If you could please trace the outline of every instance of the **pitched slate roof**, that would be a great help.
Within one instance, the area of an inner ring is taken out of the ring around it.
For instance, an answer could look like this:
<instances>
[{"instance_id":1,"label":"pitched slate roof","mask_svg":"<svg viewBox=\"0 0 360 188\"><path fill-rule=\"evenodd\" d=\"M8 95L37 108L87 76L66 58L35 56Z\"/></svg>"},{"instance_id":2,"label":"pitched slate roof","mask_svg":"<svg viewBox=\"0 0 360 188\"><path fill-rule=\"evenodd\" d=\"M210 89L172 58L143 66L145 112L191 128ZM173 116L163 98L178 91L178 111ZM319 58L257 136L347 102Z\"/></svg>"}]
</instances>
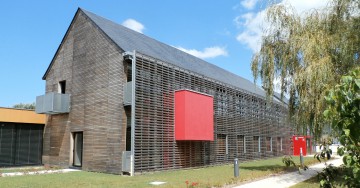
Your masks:
<instances>
[{"instance_id":1,"label":"pitched slate roof","mask_svg":"<svg viewBox=\"0 0 360 188\"><path fill-rule=\"evenodd\" d=\"M137 51L141 53L166 62L185 69L202 75L219 81L225 84L248 91L249 92L265 97L266 95L265 91L258 87L252 82L212 64L182 51L171 46L158 41L145 35L127 28L121 25L104 18L88 11L79 8L77 12L81 11L91 20L120 48L125 51ZM47 73L46 72L43 78L45 78Z\"/></svg>"},{"instance_id":2,"label":"pitched slate roof","mask_svg":"<svg viewBox=\"0 0 360 188\"><path fill-rule=\"evenodd\" d=\"M165 44L147 36L106 19L88 11L81 9L89 18L123 50L131 52L135 50L139 52L183 68L230 85L265 97L265 92L261 89L256 87L252 82L214 65L194 56L184 52L169 45Z\"/></svg>"}]
</instances>

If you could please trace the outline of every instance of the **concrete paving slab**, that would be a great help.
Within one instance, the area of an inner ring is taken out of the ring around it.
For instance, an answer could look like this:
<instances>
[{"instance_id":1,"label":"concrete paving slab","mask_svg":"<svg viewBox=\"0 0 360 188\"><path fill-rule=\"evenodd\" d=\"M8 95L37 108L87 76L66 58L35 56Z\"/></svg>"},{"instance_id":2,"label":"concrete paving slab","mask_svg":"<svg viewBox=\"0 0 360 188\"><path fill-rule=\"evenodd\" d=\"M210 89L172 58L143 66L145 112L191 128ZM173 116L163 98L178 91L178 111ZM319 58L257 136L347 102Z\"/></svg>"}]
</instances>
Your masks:
<instances>
[{"instance_id":1,"label":"concrete paving slab","mask_svg":"<svg viewBox=\"0 0 360 188\"><path fill-rule=\"evenodd\" d=\"M57 170L45 170L29 172L18 172L6 173L2 173L1 176L4 177L18 176L27 175L34 175L45 174L62 173L72 172L76 171L80 171L81 170L73 169L61 169Z\"/></svg>"},{"instance_id":2,"label":"concrete paving slab","mask_svg":"<svg viewBox=\"0 0 360 188\"><path fill-rule=\"evenodd\" d=\"M237 186L232 187L234 188L254 188L265 187L269 188L273 187L280 188L286 188L294 185L298 183L302 182L315 176L325 167L325 163L321 163L314 165L310 166L308 170L305 171L301 170L301 174L300 175L298 171L271 177L257 181L252 182ZM328 162L327 164L332 164L335 166L339 166L343 163L341 158L336 156L334 160Z\"/></svg>"}]
</instances>

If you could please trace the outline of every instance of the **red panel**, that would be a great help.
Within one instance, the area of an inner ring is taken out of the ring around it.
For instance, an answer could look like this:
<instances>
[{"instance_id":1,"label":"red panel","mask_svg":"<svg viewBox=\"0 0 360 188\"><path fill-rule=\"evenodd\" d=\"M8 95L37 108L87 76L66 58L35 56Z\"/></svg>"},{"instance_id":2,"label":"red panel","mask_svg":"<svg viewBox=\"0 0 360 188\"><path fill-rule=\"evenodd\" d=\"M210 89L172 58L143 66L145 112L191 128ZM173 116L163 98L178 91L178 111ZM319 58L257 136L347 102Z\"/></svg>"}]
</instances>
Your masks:
<instances>
[{"instance_id":1,"label":"red panel","mask_svg":"<svg viewBox=\"0 0 360 188\"><path fill-rule=\"evenodd\" d=\"M300 148L302 148L302 151L304 156L307 155L306 138L305 136L293 136L293 155L295 156L299 156L300 154Z\"/></svg>"},{"instance_id":2,"label":"red panel","mask_svg":"<svg viewBox=\"0 0 360 188\"><path fill-rule=\"evenodd\" d=\"M214 114L213 107L213 97L191 91L185 90L175 91L175 140L201 140L214 141L214 124L213 118Z\"/></svg>"}]
</instances>

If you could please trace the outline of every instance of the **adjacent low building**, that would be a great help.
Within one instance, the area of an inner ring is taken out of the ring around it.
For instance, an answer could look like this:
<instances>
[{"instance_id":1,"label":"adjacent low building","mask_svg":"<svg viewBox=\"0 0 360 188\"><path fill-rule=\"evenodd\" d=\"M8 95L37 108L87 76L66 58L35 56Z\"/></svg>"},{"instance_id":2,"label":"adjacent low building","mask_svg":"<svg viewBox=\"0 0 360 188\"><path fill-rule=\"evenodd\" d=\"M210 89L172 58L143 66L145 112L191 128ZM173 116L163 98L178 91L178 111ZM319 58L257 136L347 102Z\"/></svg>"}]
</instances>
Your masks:
<instances>
[{"instance_id":1,"label":"adjacent low building","mask_svg":"<svg viewBox=\"0 0 360 188\"><path fill-rule=\"evenodd\" d=\"M266 100L265 92L251 82L245 79L189 54L82 9L78 9L60 45L43 78L46 82L46 94L38 97L36 109L38 113L48 114L44 135L43 160L45 164L77 167L86 170L120 174L125 172L131 174L163 170L197 167L231 162L236 157L241 161L278 156L290 152L289 140L292 134L290 127L286 120L287 112L287 105L275 96L272 103Z\"/></svg>"},{"instance_id":2,"label":"adjacent low building","mask_svg":"<svg viewBox=\"0 0 360 188\"><path fill-rule=\"evenodd\" d=\"M42 154L43 136L43 132L45 121L45 115L35 113L34 110L30 110L7 108L0 107L0 167L18 166L31 165L42 165Z\"/></svg>"}]
</instances>

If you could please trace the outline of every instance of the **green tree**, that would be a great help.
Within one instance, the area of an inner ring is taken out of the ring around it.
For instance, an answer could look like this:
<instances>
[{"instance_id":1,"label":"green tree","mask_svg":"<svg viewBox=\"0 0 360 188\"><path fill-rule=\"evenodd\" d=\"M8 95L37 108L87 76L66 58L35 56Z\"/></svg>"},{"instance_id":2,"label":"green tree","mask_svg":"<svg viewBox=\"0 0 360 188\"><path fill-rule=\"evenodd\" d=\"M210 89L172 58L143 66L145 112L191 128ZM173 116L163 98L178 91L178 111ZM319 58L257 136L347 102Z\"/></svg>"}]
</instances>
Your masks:
<instances>
[{"instance_id":1,"label":"green tree","mask_svg":"<svg viewBox=\"0 0 360 188\"><path fill-rule=\"evenodd\" d=\"M333 128L339 131L340 135L339 139L343 147L338 148L338 154L343 156L343 161L345 165L345 178L344 176L345 184L349 187L360 187L360 68L357 68L348 75L342 77L340 83L334 89L330 90L325 98L328 106L324 113L325 118L330 121Z\"/></svg>"},{"instance_id":2,"label":"green tree","mask_svg":"<svg viewBox=\"0 0 360 188\"><path fill-rule=\"evenodd\" d=\"M24 109L35 109L35 102L33 103L28 104L26 103L21 103L13 105L13 108Z\"/></svg>"},{"instance_id":3,"label":"green tree","mask_svg":"<svg viewBox=\"0 0 360 188\"><path fill-rule=\"evenodd\" d=\"M334 0L329 3L327 7L321 10L314 10L301 15L297 14L292 7L284 5L273 5L268 8L267 16L267 20L270 24L269 28L265 30L260 51L253 56L251 67L255 81L260 78L264 89L266 90L268 96L272 96L274 91L274 79L279 79L281 84L281 97L286 93L290 96L289 101L289 109L290 115L296 124L299 131L305 132L309 129L317 138L321 133L324 123L322 114L326 106L324 98L328 90L337 84L340 77L353 68L360 65L359 53L360 47L360 21L359 16L360 4L359 0Z\"/></svg>"}]
</instances>

